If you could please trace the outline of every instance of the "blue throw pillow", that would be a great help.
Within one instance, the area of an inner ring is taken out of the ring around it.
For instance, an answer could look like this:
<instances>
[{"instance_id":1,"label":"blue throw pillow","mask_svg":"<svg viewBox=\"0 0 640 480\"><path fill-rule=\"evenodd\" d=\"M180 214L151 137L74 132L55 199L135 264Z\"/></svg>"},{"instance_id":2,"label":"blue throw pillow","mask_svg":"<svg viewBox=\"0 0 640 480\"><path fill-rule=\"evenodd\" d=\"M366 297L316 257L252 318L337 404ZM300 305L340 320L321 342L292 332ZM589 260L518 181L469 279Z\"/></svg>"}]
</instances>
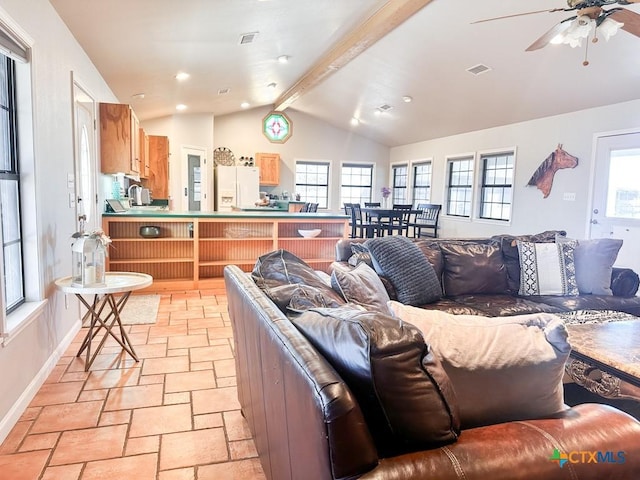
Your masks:
<instances>
[{"instance_id":1,"label":"blue throw pillow","mask_svg":"<svg viewBox=\"0 0 640 480\"><path fill-rule=\"evenodd\" d=\"M419 248L410 239L397 235L370 239L364 242L370 252L375 269L379 275L387 277L393 285L396 291L398 301L404 304L419 306L438 301L442 296L442 288L433 267Z\"/></svg>"}]
</instances>

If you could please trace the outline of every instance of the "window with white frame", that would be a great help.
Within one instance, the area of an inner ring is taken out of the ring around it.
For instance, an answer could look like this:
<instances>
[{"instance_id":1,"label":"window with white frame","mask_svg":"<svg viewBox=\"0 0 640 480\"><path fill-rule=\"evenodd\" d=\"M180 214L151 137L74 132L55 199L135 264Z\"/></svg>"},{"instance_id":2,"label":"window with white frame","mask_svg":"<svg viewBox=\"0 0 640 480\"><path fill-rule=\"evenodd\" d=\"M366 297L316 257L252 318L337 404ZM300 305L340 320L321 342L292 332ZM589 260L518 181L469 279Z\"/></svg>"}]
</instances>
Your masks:
<instances>
[{"instance_id":1,"label":"window with white frame","mask_svg":"<svg viewBox=\"0 0 640 480\"><path fill-rule=\"evenodd\" d=\"M512 204L514 161L514 152L504 152L495 154L481 154L482 177L479 218L486 219L504 221L511 220Z\"/></svg>"},{"instance_id":2,"label":"window with white frame","mask_svg":"<svg viewBox=\"0 0 640 480\"><path fill-rule=\"evenodd\" d=\"M314 203L318 203L318 208L328 208L329 176L329 162L305 161L296 161L295 182L295 192L300 194L302 201Z\"/></svg>"},{"instance_id":3,"label":"window with white frame","mask_svg":"<svg viewBox=\"0 0 640 480\"><path fill-rule=\"evenodd\" d=\"M25 302L24 287L23 250L20 199L20 178L17 137L15 63L13 59L0 53L0 205L2 240L2 247L3 285L4 315L9 314Z\"/></svg>"},{"instance_id":4,"label":"window with white frame","mask_svg":"<svg viewBox=\"0 0 640 480\"><path fill-rule=\"evenodd\" d=\"M470 217L472 209L473 186L474 164L474 156L459 158L449 159L447 163L447 192L446 213L451 216L466 217Z\"/></svg>"},{"instance_id":5,"label":"window with white frame","mask_svg":"<svg viewBox=\"0 0 640 480\"><path fill-rule=\"evenodd\" d=\"M416 206L421 203L430 203L432 176L432 162L424 162L413 164L413 204Z\"/></svg>"},{"instance_id":6,"label":"window with white frame","mask_svg":"<svg viewBox=\"0 0 640 480\"><path fill-rule=\"evenodd\" d=\"M392 167L392 200L393 204L406 204L408 196L408 169L407 165L398 165Z\"/></svg>"},{"instance_id":7,"label":"window with white frame","mask_svg":"<svg viewBox=\"0 0 640 480\"><path fill-rule=\"evenodd\" d=\"M373 174L373 165L369 165L345 163L342 167L341 174L341 200L340 205L347 203L358 203L363 204L371 201L372 196Z\"/></svg>"}]
</instances>

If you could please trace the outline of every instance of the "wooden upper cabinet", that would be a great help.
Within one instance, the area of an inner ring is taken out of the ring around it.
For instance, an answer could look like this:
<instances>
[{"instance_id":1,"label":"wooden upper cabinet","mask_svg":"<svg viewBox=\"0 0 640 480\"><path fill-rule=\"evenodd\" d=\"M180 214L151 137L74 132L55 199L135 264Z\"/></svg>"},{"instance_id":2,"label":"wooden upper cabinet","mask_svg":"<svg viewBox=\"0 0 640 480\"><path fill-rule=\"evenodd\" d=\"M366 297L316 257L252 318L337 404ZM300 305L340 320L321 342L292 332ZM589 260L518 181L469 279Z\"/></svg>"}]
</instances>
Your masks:
<instances>
[{"instance_id":1,"label":"wooden upper cabinet","mask_svg":"<svg viewBox=\"0 0 640 480\"><path fill-rule=\"evenodd\" d=\"M143 128L139 128L139 141L140 145L139 148L140 170L140 178L148 178L150 174L149 151L149 136L145 132Z\"/></svg>"},{"instance_id":2,"label":"wooden upper cabinet","mask_svg":"<svg viewBox=\"0 0 640 480\"><path fill-rule=\"evenodd\" d=\"M259 184L267 186L277 186L280 182L280 156L276 153L256 153L256 165L259 169Z\"/></svg>"},{"instance_id":3,"label":"wooden upper cabinet","mask_svg":"<svg viewBox=\"0 0 640 480\"><path fill-rule=\"evenodd\" d=\"M102 173L112 174L121 172L136 175L140 174L140 164L139 149L140 145L139 134L139 122L130 106L125 104L100 103L100 137L101 169Z\"/></svg>"},{"instance_id":4,"label":"wooden upper cabinet","mask_svg":"<svg viewBox=\"0 0 640 480\"><path fill-rule=\"evenodd\" d=\"M148 151L149 173L146 179L142 181L144 187L150 190L154 199L169 199L169 138L166 136L147 135L149 148Z\"/></svg>"}]
</instances>

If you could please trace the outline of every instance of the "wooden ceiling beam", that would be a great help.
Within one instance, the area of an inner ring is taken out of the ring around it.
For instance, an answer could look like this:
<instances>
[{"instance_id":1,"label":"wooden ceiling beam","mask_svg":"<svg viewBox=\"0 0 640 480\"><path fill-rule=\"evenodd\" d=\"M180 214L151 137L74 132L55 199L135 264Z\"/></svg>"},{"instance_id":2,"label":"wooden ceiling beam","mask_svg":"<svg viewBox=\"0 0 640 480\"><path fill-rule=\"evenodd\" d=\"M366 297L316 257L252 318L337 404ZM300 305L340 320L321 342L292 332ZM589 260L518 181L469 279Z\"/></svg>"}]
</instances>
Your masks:
<instances>
[{"instance_id":1,"label":"wooden ceiling beam","mask_svg":"<svg viewBox=\"0 0 640 480\"><path fill-rule=\"evenodd\" d=\"M371 16L347 34L314 64L310 69L276 100L274 107L274 111L283 111L292 104L307 91L320 83L330 75L337 71L431 2L433 0L389 0Z\"/></svg>"}]
</instances>

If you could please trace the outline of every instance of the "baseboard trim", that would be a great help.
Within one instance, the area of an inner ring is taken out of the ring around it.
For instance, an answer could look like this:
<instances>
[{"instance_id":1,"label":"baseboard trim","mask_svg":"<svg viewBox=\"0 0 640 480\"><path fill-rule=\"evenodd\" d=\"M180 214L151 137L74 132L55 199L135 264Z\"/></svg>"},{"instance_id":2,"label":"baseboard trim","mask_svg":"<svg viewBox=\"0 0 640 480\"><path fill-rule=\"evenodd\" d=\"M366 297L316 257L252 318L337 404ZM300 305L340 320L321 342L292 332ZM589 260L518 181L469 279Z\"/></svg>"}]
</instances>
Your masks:
<instances>
[{"instance_id":1,"label":"baseboard trim","mask_svg":"<svg viewBox=\"0 0 640 480\"><path fill-rule=\"evenodd\" d=\"M28 406L48 377L81 328L81 323L78 319L73 325L71 329L52 353L40 370L0 422L0 444L5 440Z\"/></svg>"}]
</instances>

